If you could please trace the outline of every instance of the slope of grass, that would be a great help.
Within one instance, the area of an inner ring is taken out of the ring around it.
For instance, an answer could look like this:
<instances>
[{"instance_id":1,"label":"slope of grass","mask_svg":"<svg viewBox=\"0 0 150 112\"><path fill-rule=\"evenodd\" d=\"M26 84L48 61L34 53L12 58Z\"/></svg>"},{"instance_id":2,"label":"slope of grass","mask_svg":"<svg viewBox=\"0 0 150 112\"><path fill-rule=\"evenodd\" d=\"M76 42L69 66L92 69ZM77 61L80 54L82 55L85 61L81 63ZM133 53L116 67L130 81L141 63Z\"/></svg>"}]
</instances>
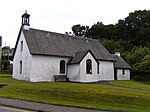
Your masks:
<instances>
[{"instance_id":1,"label":"slope of grass","mask_svg":"<svg viewBox=\"0 0 150 112\"><path fill-rule=\"evenodd\" d=\"M10 84L19 83L23 83L24 82L25 84L25 81L18 80L12 79L12 75L10 74L0 74L0 84Z\"/></svg>"},{"instance_id":2,"label":"slope of grass","mask_svg":"<svg viewBox=\"0 0 150 112\"><path fill-rule=\"evenodd\" d=\"M0 90L0 96L3 97L14 98L44 103L61 105L70 106L82 107L98 109L115 110L120 110L138 112L148 112L150 109L150 92L147 92L136 90L121 88L99 84L83 84L59 82L54 82L52 83L40 83L12 84L1 89Z\"/></svg>"},{"instance_id":3,"label":"slope of grass","mask_svg":"<svg viewBox=\"0 0 150 112\"><path fill-rule=\"evenodd\" d=\"M146 82L140 82L129 80L131 81L125 80L121 80L119 81L110 81L109 83L111 84L123 86L135 88L146 89L146 90L150 90L150 83Z\"/></svg>"}]
</instances>

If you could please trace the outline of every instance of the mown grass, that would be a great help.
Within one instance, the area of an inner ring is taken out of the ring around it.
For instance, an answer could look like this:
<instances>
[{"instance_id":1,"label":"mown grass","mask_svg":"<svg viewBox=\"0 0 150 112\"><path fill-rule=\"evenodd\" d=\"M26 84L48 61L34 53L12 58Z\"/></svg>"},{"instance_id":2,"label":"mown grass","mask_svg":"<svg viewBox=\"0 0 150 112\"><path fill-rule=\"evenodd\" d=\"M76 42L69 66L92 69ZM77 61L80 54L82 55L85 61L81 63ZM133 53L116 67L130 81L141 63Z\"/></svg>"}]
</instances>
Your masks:
<instances>
[{"instance_id":1,"label":"mown grass","mask_svg":"<svg viewBox=\"0 0 150 112\"><path fill-rule=\"evenodd\" d=\"M24 81L12 79L12 75L10 74L0 74L0 84L8 84L21 83L27 83Z\"/></svg>"},{"instance_id":2,"label":"mown grass","mask_svg":"<svg viewBox=\"0 0 150 112\"><path fill-rule=\"evenodd\" d=\"M0 89L0 97L4 97L13 98L31 101L40 102L44 103L61 105L70 106L80 107L97 109L112 110L118 110L136 112L146 112L150 111L150 92L146 91L129 89L130 88L121 88L113 86L100 84L91 84L71 83L64 82L38 83L23 83L17 82L17 84L12 83L5 87ZM147 85L144 86L146 87L142 86L146 89L147 89ZM133 83L135 82L130 81ZM136 81L135 84L136 86Z\"/></svg>"},{"instance_id":3,"label":"mown grass","mask_svg":"<svg viewBox=\"0 0 150 112\"><path fill-rule=\"evenodd\" d=\"M130 80L131 81L123 80L118 81L120 80L116 81L111 81L108 83L113 84L123 86L134 88L145 89L150 91L150 82L146 81L148 82L141 82Z\"/></svg>"}]
</instances>

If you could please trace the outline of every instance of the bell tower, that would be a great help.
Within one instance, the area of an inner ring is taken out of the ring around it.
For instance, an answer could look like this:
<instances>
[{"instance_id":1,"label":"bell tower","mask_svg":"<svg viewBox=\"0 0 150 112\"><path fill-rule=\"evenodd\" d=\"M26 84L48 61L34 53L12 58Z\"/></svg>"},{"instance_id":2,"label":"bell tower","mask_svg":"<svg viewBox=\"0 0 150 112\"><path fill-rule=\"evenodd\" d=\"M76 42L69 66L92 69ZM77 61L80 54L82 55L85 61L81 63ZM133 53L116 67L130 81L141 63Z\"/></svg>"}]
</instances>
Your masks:
<instances>
[{"instance_id":1,"label":"bell tower","mask_svg":"<svg viewBox=\"0 0 150 112\"><path fill-rule=\"evenodd\" d=\"M27 9L24 14L22 16L22 27L25 29L29 29L30 23L29 25L30 20L29 22L30 16L27 12Z\"/></svg>"}]
</instances>

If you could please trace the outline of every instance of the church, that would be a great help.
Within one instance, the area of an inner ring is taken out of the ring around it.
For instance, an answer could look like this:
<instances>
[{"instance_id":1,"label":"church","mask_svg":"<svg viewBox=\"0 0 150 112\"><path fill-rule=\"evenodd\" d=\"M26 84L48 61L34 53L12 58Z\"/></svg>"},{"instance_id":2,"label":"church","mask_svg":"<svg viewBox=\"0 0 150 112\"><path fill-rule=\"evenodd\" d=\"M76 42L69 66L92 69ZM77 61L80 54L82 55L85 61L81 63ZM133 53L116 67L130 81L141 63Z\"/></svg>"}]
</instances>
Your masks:
<instances>
[{"instance_id":1,"label":"church","mask_svg":"<svg viewBox=\"0 0 150 112\"><path fill-rule=\"evenodd\" d=\"M13 73L12 78L20 80L25 80L31 82L43 82L47 81L48 82L61 81L84 82L96 82L106 80L130 80L130 71L131 67L127 63L120 55L120 53L110 54L106 48L98 40L89 38L73 36L73 35L62 34L48 31L38 29L30 28L30 16L26 11L22 16L22 24L17 39L13 56Z\"/></svg>"}]
</instances>

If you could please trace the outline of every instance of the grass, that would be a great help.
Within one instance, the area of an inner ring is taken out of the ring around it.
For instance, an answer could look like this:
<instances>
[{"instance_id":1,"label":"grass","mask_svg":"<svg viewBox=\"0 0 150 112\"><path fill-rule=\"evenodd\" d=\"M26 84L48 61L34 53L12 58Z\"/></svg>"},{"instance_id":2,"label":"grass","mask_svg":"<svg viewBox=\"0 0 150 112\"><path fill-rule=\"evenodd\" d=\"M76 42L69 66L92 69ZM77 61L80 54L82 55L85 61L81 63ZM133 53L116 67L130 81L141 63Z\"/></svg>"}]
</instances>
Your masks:
<instances>
[{"instance_id":1,"label":"grass","mask_svg":"<svg viewBox=\"0 0 150 112\"><path fill-rule=\"evenodd\" d=\"M10 74L0 74L0 84L8 84L21 83L25 83L25 81L17 80L10 78L13 76Z\"/></svg>"},{"instance_id":2,"label":"grass","mask_svg":"<svg viewBox=\"0 0 150 112\"><path fill-rule=\"evenodd\" d=\"M134 88L136 88L148 90L150 91L150 82L141 82L130 80L131 81L123 80L118 81L120 80L116 81L110 81L109 83L111 84L123 86Z\"/></svg>"},{"instance_id":3,"label":"grass","mask_svg":"<svg viewBox=\"0 0 150 112\"><path fill-rule=\"evenodd\" d=\"M5 87L0 89L0 97L4 97L13 98L31 101L40 102L44 103L61 105L70 106L80 107L107 110L118 110L134 112L150 112L150 92L147 91L137 90L126 88L121 88L113 86L100 84L86 84L72 83L60 82L31 83L24 83L16 81L16 83L9 81L13 79L9 78L11 77L7 77L8 79L9 85ZM129 85L133 87L138 87L141 85L141 87L147 90L149 90L148 84L143 84L139 82L129 81L114 81L109 83L115 83L119 85L123 84L124 85ZM1 82L3 79L2 77Z\"/></svg>"}]
</instances>

